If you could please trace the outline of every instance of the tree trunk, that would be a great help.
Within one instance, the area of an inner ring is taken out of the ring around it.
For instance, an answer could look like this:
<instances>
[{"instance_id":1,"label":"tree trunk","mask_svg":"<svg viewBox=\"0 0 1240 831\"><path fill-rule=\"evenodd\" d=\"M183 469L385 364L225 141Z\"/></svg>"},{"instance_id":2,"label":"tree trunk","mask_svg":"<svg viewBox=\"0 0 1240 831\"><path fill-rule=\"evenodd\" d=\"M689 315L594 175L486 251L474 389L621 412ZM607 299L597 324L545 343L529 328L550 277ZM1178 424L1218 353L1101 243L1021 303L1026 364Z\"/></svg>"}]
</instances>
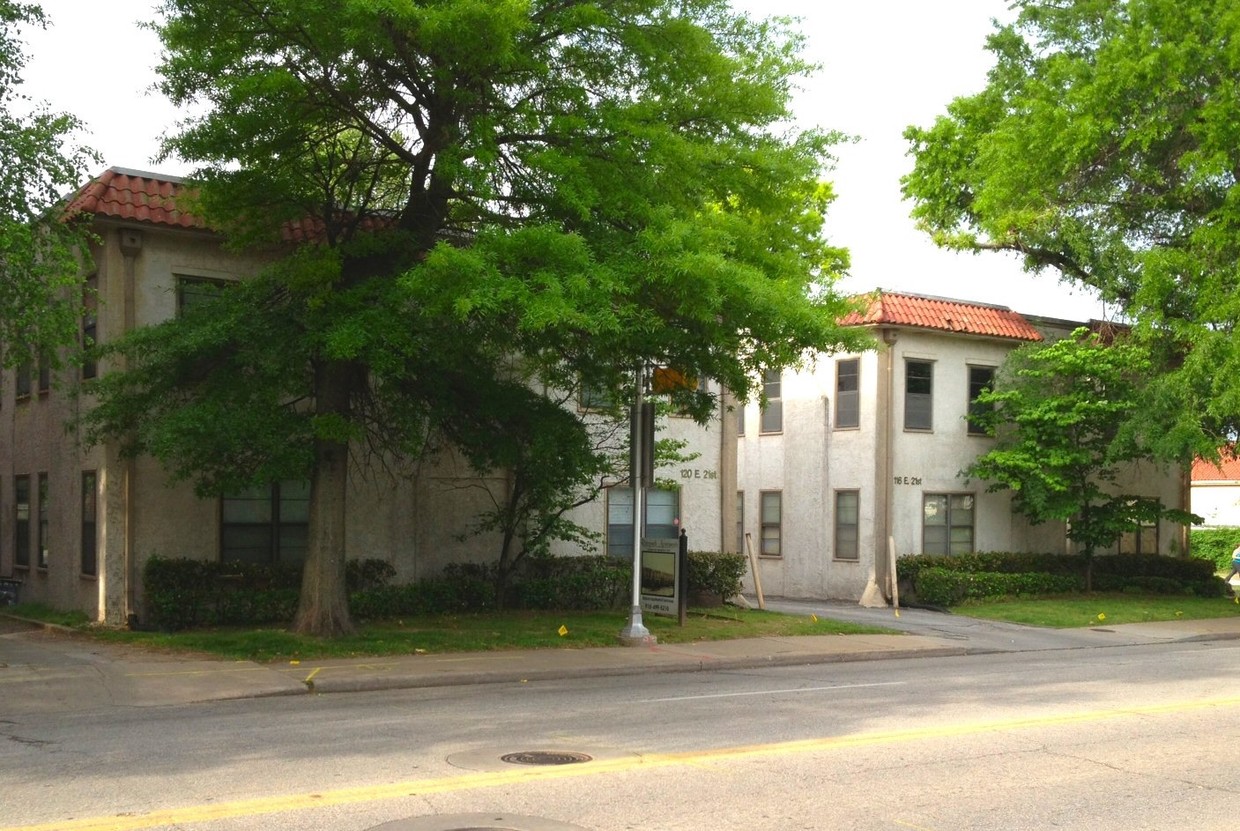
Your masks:
<instances>
[{"instance_id":1,"label":"tree trunk","mask_svg":"<svg viewBox=\"0 0 1240 831\"><path fill-rule=\"evenodd\" d=\"M310 491L307 559L304 567L300 600L292 628L298 633L327 637L351 633L354 629L349 615L345 568L346 495L349 465L348 443L321 439L315 439L315 458ZM315 369L316 413L348 416L352 367L344 362L327 360Z\"/></svg>"}]
</instances>

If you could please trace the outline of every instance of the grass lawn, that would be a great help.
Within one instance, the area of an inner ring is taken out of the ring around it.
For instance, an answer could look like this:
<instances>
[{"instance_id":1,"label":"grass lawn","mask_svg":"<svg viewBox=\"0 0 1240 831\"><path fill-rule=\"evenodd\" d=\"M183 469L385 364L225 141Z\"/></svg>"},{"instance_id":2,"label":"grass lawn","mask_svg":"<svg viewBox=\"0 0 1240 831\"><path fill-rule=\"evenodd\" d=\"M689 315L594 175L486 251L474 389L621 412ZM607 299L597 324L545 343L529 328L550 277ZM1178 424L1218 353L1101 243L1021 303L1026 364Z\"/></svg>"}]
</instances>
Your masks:
<instances>
[{"instance_id":1,"label":"grass lawn","mask_svg":"<svg viewBox=\"0 0 1240 831\"><path fill-rule=\"evenodd\" d=\"M619 633L628 623L628 612L518 612L469 614L376 622L359 626L357 633L346 638L324 639L301 636L277 627L204 629L170 633L129 631L86 626L84 617L60 616L46 609L28 604L10 609L15 615L76 626L93 638L151 648L200 652L238 660L271 661L493 650L616 646ZM758 637L841 634L896 633L888 630L825 619L727 607L709 610L690 610L684 628L673 618L644 614L643 622L662 644Z\"/></svg>"},{"instance_id":2,"label":"grass lawn","mask_svg":"<svg viewBox=\"0 0 1240 831\"><path fill-rule=\"evenodd\" d=\"M954 613L966 616L1056 628L1100 626L1157 621L1202 619L1226 617L1240 617L1240 603L1231 598L1172 597L1163 595L1095 594L1086 596L1050 597L972 602L953 608Z\"/></svg>"}]
</instances>

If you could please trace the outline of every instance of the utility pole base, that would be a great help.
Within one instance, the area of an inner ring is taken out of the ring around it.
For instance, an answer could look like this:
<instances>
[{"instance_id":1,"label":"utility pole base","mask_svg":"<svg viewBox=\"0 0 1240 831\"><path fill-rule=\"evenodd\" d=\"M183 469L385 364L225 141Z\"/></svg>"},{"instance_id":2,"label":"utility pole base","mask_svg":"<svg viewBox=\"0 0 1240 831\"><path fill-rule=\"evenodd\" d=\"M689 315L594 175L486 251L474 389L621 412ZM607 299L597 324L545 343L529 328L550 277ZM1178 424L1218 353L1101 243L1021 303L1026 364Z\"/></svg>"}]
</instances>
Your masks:
<instances>
[{"instance_id":1,"label":"utility pole base","mask_svg":"<svg viewBox=\"0 0 1240 831\"><path fill-rule=\"evenodd\" d=\"M643 635L639 634L635 635L622 631L618 637L618 641L621 646L632 647L652 646L657 644L657 637L649 632Z\"/></svg>"}]
</instances>

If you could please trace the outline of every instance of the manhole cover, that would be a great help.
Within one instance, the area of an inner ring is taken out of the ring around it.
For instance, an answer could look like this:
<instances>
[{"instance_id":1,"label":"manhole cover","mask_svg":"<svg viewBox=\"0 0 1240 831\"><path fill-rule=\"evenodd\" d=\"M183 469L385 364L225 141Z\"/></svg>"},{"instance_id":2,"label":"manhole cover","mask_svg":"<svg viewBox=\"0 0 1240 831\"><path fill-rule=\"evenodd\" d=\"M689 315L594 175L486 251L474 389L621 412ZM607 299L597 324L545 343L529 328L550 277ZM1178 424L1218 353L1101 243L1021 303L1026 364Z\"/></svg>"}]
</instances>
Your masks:
<instances>
[{"instance_id":1,"label":"manhole cover","mask_svg":"<svg viewBox=\"0 0 1240 831\"><path fill-rule=\"evenodd\" d=\"M501 756L501 761L512 764L533 765L562 765L588 762L592 760L591 756L583 753L560 751L524 751Z\"/></svg>"}]
</instances>

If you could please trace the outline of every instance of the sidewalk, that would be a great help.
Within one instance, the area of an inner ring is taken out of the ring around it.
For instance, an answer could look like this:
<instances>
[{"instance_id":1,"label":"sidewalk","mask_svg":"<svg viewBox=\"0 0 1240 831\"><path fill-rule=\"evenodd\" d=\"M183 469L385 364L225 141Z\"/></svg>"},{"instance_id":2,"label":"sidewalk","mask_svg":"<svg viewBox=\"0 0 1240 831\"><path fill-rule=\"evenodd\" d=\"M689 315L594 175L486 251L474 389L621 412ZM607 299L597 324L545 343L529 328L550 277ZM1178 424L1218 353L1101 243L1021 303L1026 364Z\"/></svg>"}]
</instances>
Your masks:
<instances>
[{"instance_id":1,"label":"sidewalk","mask_svg":"<svg viewBox=\"0 0 1240 831\"><path fill-rule=\"evenodd\" d=\"M267 664L170 654L102 643L60 629L0 619L0 713L81 711L113 706L154 706L245 698L498 683L514 683L655 673L690 672L904 658L929 658L1000 652L1091 648L1240 638L1240 618L1136 624L1083 630L1043 630L908 609L898 620L902 631L887 635L838 635L750 639L651 646L412 655ZM858 611L853 606L846 611L879 625L894 622L891 609Z\"/></svg>"}]
</instances>

